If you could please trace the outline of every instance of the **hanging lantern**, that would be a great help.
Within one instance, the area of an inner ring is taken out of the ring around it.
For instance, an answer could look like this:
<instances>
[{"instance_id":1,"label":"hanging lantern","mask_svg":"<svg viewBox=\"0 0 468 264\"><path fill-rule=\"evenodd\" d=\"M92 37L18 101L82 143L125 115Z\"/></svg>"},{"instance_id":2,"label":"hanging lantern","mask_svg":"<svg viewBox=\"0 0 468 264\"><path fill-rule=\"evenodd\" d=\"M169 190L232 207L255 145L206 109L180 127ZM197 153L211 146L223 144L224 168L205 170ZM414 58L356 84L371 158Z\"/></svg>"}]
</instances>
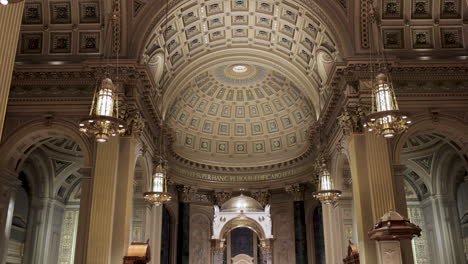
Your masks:
<instances>
[{"instance_id":1,"label":"hanging lantern","mask_svg":"<svg viewBox=\"0 0 468 264\"><path fill-rule=\"evenodd\" d=\"M380 73L376 76L375 83L372 88L372 110L371 114L367 116L367 122L363 125L370 131L376 131L377 133L382 135L386 138L393 138L396 134L405 132L411 122L406 115L399 111L398 105L392 84L387 75L383 73Z\"/></svg>"},{"instance_id":2,"label":"hanging lantern","mask_svg":"<svg viewBox=\"0 0 468 264\"><path fill-rule=\"evenodd\" d=\"M336 202L339 197L340 197L342 192L334 188L334 185L332 180L331 175L326 166L325 161L322 161L322 165L319 176L318 181L318 189L313 195L314 197L324 203L332 203Z\"/></svg>"},{"instance_id":3,"label":"hanging lantern","mask_svg":"<svg viewBox=\"0 0 468 264\"><path fill-rule=\"evenodd\" d=\"M111 79L105 78L101 83L94 96L89 116L79 121L79 130L86 134L95 136L96 142L107 142L110 137L122 134L126 131L127 126L124 120L118 118L118 99L116 91L116 88Z\"/></svg>"},{"instance_id":4,"label":"hanging lantern","mask_svg":"<svg viewBox=\"0 0 468 264\"><path fill-rule=\"evenodd\" d=\"M153 204L158 206L166 202L170 201L172 197L167 191L167 172L161 162L156 168L152 177L151 186L150 191L144 193L144 199Z\"/></svg>"}]
</instances>

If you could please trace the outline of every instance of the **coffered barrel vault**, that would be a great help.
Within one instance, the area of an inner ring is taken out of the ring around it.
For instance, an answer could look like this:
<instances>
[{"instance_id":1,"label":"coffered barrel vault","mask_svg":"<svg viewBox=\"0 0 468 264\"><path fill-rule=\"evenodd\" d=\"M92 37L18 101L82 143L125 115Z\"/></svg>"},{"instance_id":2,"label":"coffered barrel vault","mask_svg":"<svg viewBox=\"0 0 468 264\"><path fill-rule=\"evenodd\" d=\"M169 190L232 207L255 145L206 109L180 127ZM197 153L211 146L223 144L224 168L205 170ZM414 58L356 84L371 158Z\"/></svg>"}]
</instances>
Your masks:
<instances>
[{"instance_id":1,"label":"coffered barrel vault","mask_svg":"<svg viewBox=\"0 0 468 264\"><path fill-rule=\"evenodd\" d=\"M301 155L308 149L308 129L315 119L315 115L310 102L302 93L299 87L279 72L252 64L227 64L217 66L201 73L185 87L179 98L175 102L169 112L169 126L174 130L176 137L174 148L175 152L187 159L204 164L230 166L258 166L283 162Z\"/></svg>"}]
</instances>

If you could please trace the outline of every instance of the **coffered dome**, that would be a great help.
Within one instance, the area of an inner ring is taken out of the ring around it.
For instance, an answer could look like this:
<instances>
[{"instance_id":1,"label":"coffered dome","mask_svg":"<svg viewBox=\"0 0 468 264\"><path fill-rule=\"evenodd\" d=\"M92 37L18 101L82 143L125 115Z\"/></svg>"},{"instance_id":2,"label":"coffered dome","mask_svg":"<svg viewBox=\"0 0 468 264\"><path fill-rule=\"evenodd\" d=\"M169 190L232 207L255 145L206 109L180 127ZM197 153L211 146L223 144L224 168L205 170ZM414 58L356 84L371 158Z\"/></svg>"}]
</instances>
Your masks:
<instances>
[{"instance_id":1,"label":"coffered dome","mask_svg":"<svg viewBox=\"0 0 468 264\"><path fill-rule=\"evenodd\" d=\"M204 164L215 165L222 164L229 166L255 166L273 164L296 158L307 150L307 131L314 119L313 107L295 84L280 73L255 64L234 63L230 64L219 65L201 73L188 83L169 111L169 125L175 133L176 139L173 149L179 155L186 159Z\"/></svg>"}]
</instances>

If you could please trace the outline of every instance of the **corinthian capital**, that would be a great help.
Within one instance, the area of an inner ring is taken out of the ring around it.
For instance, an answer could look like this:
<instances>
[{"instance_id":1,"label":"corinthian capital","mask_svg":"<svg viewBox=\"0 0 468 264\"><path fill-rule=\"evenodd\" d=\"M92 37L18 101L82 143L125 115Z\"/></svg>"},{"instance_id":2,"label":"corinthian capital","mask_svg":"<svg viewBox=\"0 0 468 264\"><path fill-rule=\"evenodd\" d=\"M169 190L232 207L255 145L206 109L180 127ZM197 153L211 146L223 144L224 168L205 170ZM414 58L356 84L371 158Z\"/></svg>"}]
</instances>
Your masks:
<instances>
[{"instance_id":1,"label":"corinthian capital","mask_svg":"<svg viewBox=\"0 0 468 264\"><path fill-rule=\"evenodd\" d=\"M366 118L365 117L365 113L362 106L358 105L357 105L353 107L347 107L344 109L342 114L337 118L339 124L345 135L348 135L356 133L363 133L363 126L365 123Z\"/></svg>"},{"instance_id":2,"label":"corinthian capital","mask_svg":"<svg viewBox=\"0 0 468 264\"><path fill-rule=\"evenodd\" d=\"M292 184L294 185L289 185L285 186L285 190L291 195L294 201L303 201L305 196L305 186L301 184Z\"/></svg>"},{"instance_id":3,"label":"corinthian capital","mask_svg":"<svg viewBox=\"0 0 468 264\"><path fill-rule=\"evenodd\" d=\"M183 185L179 185L181 186L177 186L177 188L179 196L179 202L189 203L190 202L194 200L195 195L197 191L197 189L191 186Z\"/></svg>"},{"instance_id":4,"label":"corinthian capital","mask_svg":"<svg viewBox=\"0 0 468 264\"><path fill-rule=\"evenodd\" d=\"M258 190L256 191L252 191L251 193L253 198L259 202L262 206L267 206L265 205L269 204L270 199L271 195L269 191L270 190Z\"/></svg>"}]
</instances>

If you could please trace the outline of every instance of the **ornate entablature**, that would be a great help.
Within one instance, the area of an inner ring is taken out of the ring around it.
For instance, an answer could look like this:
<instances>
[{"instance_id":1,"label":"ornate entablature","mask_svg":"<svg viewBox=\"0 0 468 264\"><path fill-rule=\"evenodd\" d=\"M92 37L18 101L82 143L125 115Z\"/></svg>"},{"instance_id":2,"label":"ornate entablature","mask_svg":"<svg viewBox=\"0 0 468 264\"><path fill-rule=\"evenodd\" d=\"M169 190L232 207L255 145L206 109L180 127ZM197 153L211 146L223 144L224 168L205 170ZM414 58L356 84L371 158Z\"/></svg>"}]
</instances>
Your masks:
<instances>
[{"instance_id":1,"label":"ornate entablature","mask_svg":"<svg viewBox=\"0 0 468 264\"><path fill-rule=\"evenodd\" d=\"M151 142L150 132L159 131L158 126L160 118L160 114L153 104L154 92L154 83L146 66L127 61L116 66L109 66L108 64L96 61L89 61L80 65L76 64L58 69L57 67L48 65L20 65L16 67L13 76L10 94L9 103L16 106L42 102L53 104L55 108L47 110L46 120L53 122L55 116L65 116L74 120L79 118L88 113L94 91L98 82L107 75L116 77L116 82L119 86L120 100L125 101L119 109L119 114L127 121L130 128L127 135L141 135L146 129L145 136ZM62 112L58 109L71 102L74 106L73 111Z\"/></svg>"}]
</instances>

